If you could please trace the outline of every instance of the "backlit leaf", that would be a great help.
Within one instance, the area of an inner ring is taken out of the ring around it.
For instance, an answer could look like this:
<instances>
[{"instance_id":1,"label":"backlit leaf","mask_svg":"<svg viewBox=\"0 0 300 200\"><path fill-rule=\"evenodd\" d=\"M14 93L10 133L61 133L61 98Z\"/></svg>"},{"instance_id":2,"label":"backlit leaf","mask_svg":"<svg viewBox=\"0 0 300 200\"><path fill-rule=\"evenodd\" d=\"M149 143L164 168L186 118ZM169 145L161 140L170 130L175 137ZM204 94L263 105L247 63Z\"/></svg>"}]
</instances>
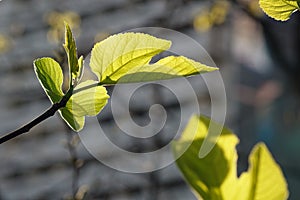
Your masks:
<instances>
[{"instance_id":1,"label":"backlit leaf","mask_svg":"<svg viewBox=\"0 0 300 200\"><path fill-rule=\"evenodd\" d=\"M71 80L74 79L75 79L79 76L80 70L81 70L78 62L76 45L75 40L72 34L72 32L68 24L66 22L65 27L65 42L64 46L68 59L69 69L71 74Z\"/></svg>"},{"instance_id":2,"label":"backlit leaf","mask_svg":"<svg viewBox=\"0 0 300 200\"><path fill-rule=\"evenodd\" d=\"M176 157L181 154L183 155L176 161L176 163L188 182L193 188L195 191L197 196L207 200L224 199L228 199L232 200L235 194L235 189L237 185L236 164L237 158L237 154L235 150L235 147L238 142L238 140L228 129L224 128L219 138L217 143L209 154L205 157L200 159L198 155L201 146L207 134L209 125L213 126L214 125L208 118L204 117L193 116L188 124L179 140L173 142L173 151Z\"/></svg>"},{"instance_id":3,"label":"backlit leaf","mask_svg":"<svg viewBox=\"0 0 300 200\"><path fill-rule=\"evenodd\" d=\"M277 20L284 21L288 20L291 14L297 10L299 10L299 6L297 2L297 0L259 0L259 2L260 6L267 15Z\"/></svg>"},{"instance_id":4,"label":"backlit leaf","mask_svg":"<svg viewBox=\"0 0 300 200\"><path fill-rule=\"evenodd\" d=\"M222 132L211 152L205 158L199 158L199 151L208 131L208 127L219 125L205 117L193 116L184 131L181 137L178 141L174 141L172 146L175 157L181 156L176 162L187 181L193 188L199 199L210 200L242 200L265 199L280 200L287 199L288 193L287 184L281 171L264 144L258 144L252 152L249 159L250 165L248 171L243 173L239 179L237 176L237 155L235 147L238 142L237 138L230 130L223 128Z\"/></svg>"},{"instance_id":5,"label":"backlit leaf","mask_svg":"<svg viewBox=\"0 0 300 200\"><path fill-rule=\"evenodd\" d=\"M80 56L78 60L79 71L78 71L76 79L78 80L76 80L78 83L81 79L83 75L84 65L84 61L83 56Z\"/></svg>"},{"instance_id":6,"label":"backlit leaf","mask_svg":"<svg viewBox=\"0 0 300 200\"><path fill-rule=\"evenodd\" d=\"M104 86L99 86L87 88L84 88L97 83L96 81L89 80L79 84L75 89L74 93L67 103L65 108L61 109L61 113L62 117L66 120L70 127L76 131L78 131L82 129L84 125L84 116L94 116L98 114L103 108L107 103L109 97L106 90ZM76 92L76 90L79 91L80 92Z\"/></svg>"},{"instance_id":7,"label":"backlit leaf","mask_svg":"<svg viewBox=\"0 0 300 200\"><path fill-rule=\"evenodd\" d=\"M239 180L239 189L236 191L239 191L235 199L269 199L280 200L287 199L288 195L288 191L287 184L282 173L280 168L273 159L271 154L263 143L258 143L253 149L251 153L249 158L249 162L250 166L247 172L244 172L241 176Z\"/></svg>"},{"instance_id":8,"label":"backlit leaf","mask_svg":"<svg viewBox=\"0 0 300 200\"><path fill-rule=\"evenodd\" d=\"M60 66L56 61L51 58L44 57L46 58L41 58L34 61L34 66L35 72L44 90L51 101L52 103L56 103L60 101L63 95L64 95L62 91L63 75L62 70Z\"/></svg>"},{"instance_id":9,"label":"backlit leaf","mask_svg":"<svg viewBox=\"0 0 300 200\"><path fill-rule=\"evenodd\" d=\"M133 68L149 63L153 56L169 48L172 42L165 40L156 38L152 36L146 34L138 33L120 33L112 36L96 44L93 49L91 53L91 58L90 65L93 71L98 77L100 82L105 83L106 79L107 78L112 76L116 77L114 79L110 78L110 82L117 82L117 80Z\"/></svg>"},{"instance_id":10,"label":"backlit leaf","mask_svg":"<svg viewBox=\"0 0 300 200\"><path fill-rule=\"evenodd\" d=\"M161 39L142 33L123 33L114 35L96 44L92 51L90 65L93 71L97 76L100 82L104 84L114 84L119 81L124 83L131 82L145 81L167 79L182 76L186 76L196 74L202 70L201 72L212 71L212 68L204 68L204 65L183 57L177 57L171 56L163 59L154 64L149 64L152 57L170 48L171 42L167 40Z\"/></svg>"},{"instance_id":11,"label":"backlit leaf","mask_svg":"<svg viewBox=\"0 0 300 200\"><path fill-rule=\"evenodd\" d=\"M149 81L162 80L180 77L193 75L217 70L219 68L210 67L195 61L182 56L169 56L164 58L153 64L144 65L139 67L134 68L125 74L118 82L121 83L142 82ZM114 75L110 77L114 79Z\"/></svg>"}]
</instances>

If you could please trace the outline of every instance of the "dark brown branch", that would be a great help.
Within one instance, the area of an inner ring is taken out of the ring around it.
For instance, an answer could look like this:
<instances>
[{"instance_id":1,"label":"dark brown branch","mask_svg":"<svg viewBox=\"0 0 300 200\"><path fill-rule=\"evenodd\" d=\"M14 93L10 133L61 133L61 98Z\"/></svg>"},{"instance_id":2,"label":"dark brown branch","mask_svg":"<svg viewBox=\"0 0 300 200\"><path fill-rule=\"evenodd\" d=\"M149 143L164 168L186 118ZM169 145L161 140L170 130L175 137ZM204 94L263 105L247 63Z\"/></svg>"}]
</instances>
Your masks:
<instances>
[{"instance_id":1,"label":"dark brown branch","mask_svg":"<svg viewBox=\"0 0 300 200\"><path fill-rule=\"evenodd\" d=\"M48 118L54 115L60 108L65 107L65 106L67 102L70 98L71 97L73 92L73 88L70 88L68 92L66 94L61 100L60 102L54 104L47 110L42 114L36 118L32 121L18 129L1 137L0 140L0 144L1 144L10 140L22 134L29 132L32 128Z\"/></svg>"},{"instance_id":2,"label":"dark brown branch","mask_svg":"<svg viewBox=\"0 0 300 200\"><path fill-rule=\"evenodd\" d=\"M82 91L85 90L102 85L101 83L94 83L96 84L92 84L73 91L73 87L70 88L66 94L61 100L60 102L54 104L47 110L42 114L32 121L20 128L12 132L5 135L0 138L0 144L1 144L14 138L22 134L29 132L31 129L32 128L48 118L52 116L61 108L65 107L66 104L72 95Z\"/></svg>"}]
</instances>

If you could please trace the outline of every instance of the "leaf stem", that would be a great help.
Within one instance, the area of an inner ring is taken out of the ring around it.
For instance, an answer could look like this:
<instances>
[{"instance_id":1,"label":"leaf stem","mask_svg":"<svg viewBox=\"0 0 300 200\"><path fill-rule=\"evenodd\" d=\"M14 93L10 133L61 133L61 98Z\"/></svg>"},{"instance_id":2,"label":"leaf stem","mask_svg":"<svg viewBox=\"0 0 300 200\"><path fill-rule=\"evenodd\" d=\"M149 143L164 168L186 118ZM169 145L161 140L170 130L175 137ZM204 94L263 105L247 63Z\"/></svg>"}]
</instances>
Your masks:
<instances>
[{"instance_id":1,"label":"leaf stem","mask_svg":"<svg viewBox=\"0 0 300 200\"><path fill-rule=\"evenodd\" d=\"M39 116L32 121L16 130L5 135L0 138L0 144L1 144L10 140L22 134L29 132L32 128L48 118L49 118L55 114L60 108L65 107L68 100L69 100L73 93L73 85L58 103L51 104L53 105L52 106Z\"/></svg>"},{"instance_id":2,"label":"leaf stem","mask_svg":"<svg viewBox=\"0 0 300 200\"><path fill-rule=\"evenodd\" d=\"M75 94L88 89L99 86L104 86L102 83L98 82L99 83L96 83L82 87L78 89L74 90L73 94Z\"/></svg>"}]
</instances>

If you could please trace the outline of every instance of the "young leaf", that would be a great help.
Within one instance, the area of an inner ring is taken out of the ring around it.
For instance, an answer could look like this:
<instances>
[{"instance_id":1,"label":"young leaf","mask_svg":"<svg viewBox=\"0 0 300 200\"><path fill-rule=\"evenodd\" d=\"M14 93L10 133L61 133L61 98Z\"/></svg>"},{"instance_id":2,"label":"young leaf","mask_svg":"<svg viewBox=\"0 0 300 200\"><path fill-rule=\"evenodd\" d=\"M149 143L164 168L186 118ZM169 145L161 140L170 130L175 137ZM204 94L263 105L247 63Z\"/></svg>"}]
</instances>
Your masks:
<instances>
[{"instance_id":1,"label":"young leaf","mask_svg":"<svg viewBox=\"0 0 300 200\"><path fill-rule=\"evenodd\" d=\"M95 81L89 80L79 84L75 89L74 93L67 103L65 108L62 108L60 113L63 118L69 125L74 131L79 131L83 128L84 124L84 116L94 116L98 114L103 108L107 103L108 97L105 87L101 86L92 87L88 88L83 88L98 83ZM79 89L85 89L76 93Z\"/></svg>"},{"instance_id":2,"label":"young leaf","mask_svg":"<svg viewBox=\"0 0 300 200\"><path fill-rule=\"evenodd\" d=\"M182 155L176 162L179 168L182 172L188 182L193 188L198 197L205 200L239 200L266 199L281 200L286 199L288 195L287 184L279 167L273 159L264 144L258 144L254 149L249 158L250 166L247 172L244 172L239 179L236 174L237 168L237 155L235 147L238 142L237 137L229 130L224 128L216 144L210 153L205 157L200 159L198 155L201 146L204 139L207 135L208 127L217 124L204 117L193 116L184 131L182 136L178 141L174 141L172 146L175 157Z\"/></svg>"},{"instance_id":3,"label":"young leaf","mask_svg":"<svg viewBox=\"0 0 300 200\"><path fill-rule=\"evenodd\" d=\"M149 81L162 80L180 77L185 76L189 76L201 73L209 72L217 70L219 68L210 67L182 56L169 56L164 58L153 64L143 65L139 67L134 68L129 71L118 80L118 83L123 83L142 82ZM116 79L113 74L110 78Z\"/></svg>"},{"instance_id":4,"label":"young leaf","mask_svg":"<svg viewBox=\"0 0 300 200\"><path fill-rule=\"evenodd\" d=\"M66 22L65 24L65 42L64 46L68 59L69 68L70 72L70 81L76 80L79 75L81 70L80 67L81 66L82 68L82 65L79 65L77 55L77 50L75 40L72 34L72 32L68 24Z\"/></svg>"},{"instance_id":5,"label":"young leaf","mask_svg":"<svg viewBox=\"0 0 300 200\"><path fill-rule=\"evenodd\" d=\"M70 107L76 116L94 116L98 114L107 103L107 101L109 97L107 93L106 88L102 86L91 87L87 89L84 87L87 87L94 84L97 84L97 82L92 80L88 80L79 84L75 89L76 92L76 90L85 89L73 95L70 100L72 100L71 101L67 103L67 107L71 106L72 107ZM72 102L72 106L71 105Z\"/></svg>"},{"instance_id":6,"label":"young leaf","mask_svg":"<svg viewBox=\"0 0 300 200\"><path fill-rule=\"evenodd\" d=\"M64 95L62 91L63 75L62 70L60 66L56 61L51 58L41 58L34 61L34 66L35 72L38 78L38 79L47 95L48 96L52 103L56 103L60 101L63 96Z\"/></svg>"},{"instance_id":7,"label":"young leaf","mask_svg":"<svg viewBox=\"0 0 300 200\"><path fill-rule=\"evenodd\" d=\"M169 48L172 42L165 40L156 38L152 36L146 34L138 33L120 33L112 36L96 44L92 50L91 55L90 65L92 70L97 76L101 83L116 83L120 77L121 77L133 68L139 66L144 65L149 63L153 56Z\"/></svg>"},{"instance_id":8,"label":"young leaf","mask_svg":"<svg viewBox=\"0 0 300 200\"><path fill-rule=\"evenodd\" d=\"M259 2L260 6L267 15L277 20L284 21L288 20L291 14L297 10L299 10L298 0L259 0Z\"/></svg>"},{"instance_id":9,"label":"young leaf","mask_svg":"<svg viewBox=\"0 0 300 200\"><path fill-rule=\"evenodd\" d=\"M173 78L182 76L186 76L217 70L217 68L212 68L182 56L177 57L171 56L164 58L153 64L148 64L154 55L166 50L170 47L171 43L170 41L161 39L142 33L124 33L120 34L114 35L95 45L92 51L90 65L93 71L97 76L100 82L104 84L114 84L118 82L124 83L146 81L150 81Z\"/></svg>"}]
</instances>

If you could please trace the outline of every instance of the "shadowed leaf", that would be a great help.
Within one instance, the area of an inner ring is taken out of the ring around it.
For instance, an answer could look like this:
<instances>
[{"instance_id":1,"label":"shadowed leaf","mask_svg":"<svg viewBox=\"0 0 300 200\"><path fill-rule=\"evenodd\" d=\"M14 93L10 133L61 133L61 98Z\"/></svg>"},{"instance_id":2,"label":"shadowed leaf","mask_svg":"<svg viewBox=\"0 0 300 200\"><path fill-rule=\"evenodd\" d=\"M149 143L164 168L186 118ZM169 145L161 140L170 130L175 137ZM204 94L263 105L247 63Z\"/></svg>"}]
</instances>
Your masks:
<instances>
[{"instance_id":1,"label":"shadowed leaf","mask_svg":"<svg viewBox=\"0 0 300 200\"><path fill-rule=\"evenodd\" d=\"M281 171L264 144L260 144L256 145L249 158L250 166L247 172L243 173L239 179L237 176L237 153L235 147L238 142L237 138L230 130L223 128L222 132L211 152L205 158L199 158L199 151L203 141L207 134L209 126L214 126L215 122L213 123L208 118L204 117L193 116L184 131L181 137L178 141L174 141L172 146L175 157L181 156L176 162L179 168L188 182L193 188L199 199L210 200L242 200L265 199L280 200L287 199L288 195L287 184Z\"/></svg>"},{"instance_id":2,"label":"shadowed leaf","mask_svg":"<svg viewBox=\"0 0 300 200\"><path fill-rule=\"evenodd\" d=\"M247 172L244 172L241 176L239 180L239 186L238 193L236 199L266 199L283 200L288 198L288 191L287 184L282 173L280 168L273 159L271 154L263 143L258 143L253 149L251 153L249 158L249 162L250 166Z\"/></svg>"}]
</instances>

